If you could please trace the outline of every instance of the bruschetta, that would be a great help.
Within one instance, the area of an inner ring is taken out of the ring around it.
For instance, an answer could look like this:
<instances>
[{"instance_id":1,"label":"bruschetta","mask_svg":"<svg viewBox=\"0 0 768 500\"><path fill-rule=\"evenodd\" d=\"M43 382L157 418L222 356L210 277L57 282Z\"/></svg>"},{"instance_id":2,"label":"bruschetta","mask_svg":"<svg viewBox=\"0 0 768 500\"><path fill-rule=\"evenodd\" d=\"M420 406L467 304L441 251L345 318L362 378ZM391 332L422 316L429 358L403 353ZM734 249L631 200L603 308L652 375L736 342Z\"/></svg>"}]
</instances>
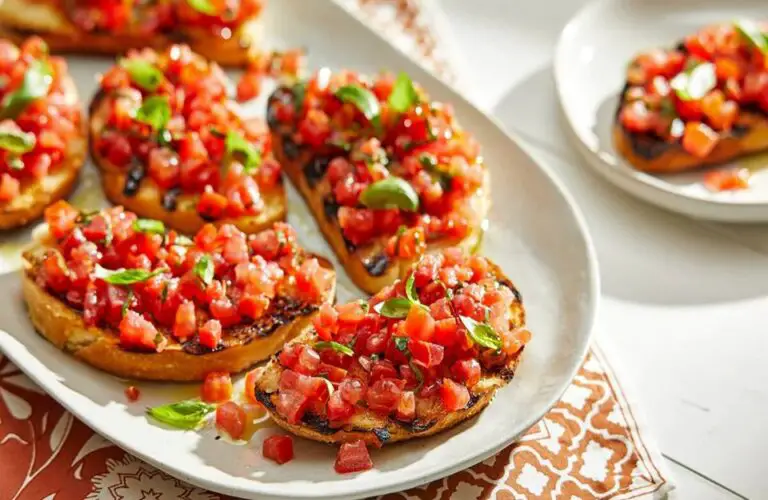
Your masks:
<instances>
[{"instance_id":1,"label":"bruschetta","mask_svg":"<svg viewBox=\"0 0 768 500\"><path fill-rule=\"evenodd\" d=\"M264 0L156 0L150 1L80 0L5 0L0 3L0 23L3 34L13 40L20 40L32 33L43 37L54 52L90 53L116 55L135 48L149 47L163 49L176 43L185 43L204 56L223 65L244 65L257 49L261 32L261 15Z\"/></svg>"},{"instance_id":2,"label":"bruschetta","mask_svg":"<svg viewBox=\"0 0 768 500\"><path fill-rule=\"evenodd\" d=\"M40 38L30 38L19 47L6 40L0 40L0 79L4 82L0 91L0 230L18 227L40 217L46 206L67 196L73 189L87 153L84 123L77 91L63 59L49 55L45 44Z\"/></svg>"},{"instance_id":3,"label":"bruschetta","mask_svg":"<svg viewBox=\"0 0 768 500\"><path fill-rule=\"evenodd\" d=\"M639 170L656 173L673 173L726 162L741 156L768 149L768 24L739 20L734 22L708 26L689 36L672 49L656 49L637 55L627 67L626 83L621 93L613 131L614 142L619 153L633 166Z\"/></svg>"},{"instance_id":4,"label":"bruschetta","mask_svg":"<svg viewBox=\"0 0 768 500\"><path fill-rule=\"evenodd\" d=\"M329 443L362 441L374 446L427 436L446 430L477 414L490 403L496 391L510 381L531 333L524 329L525 315L520 294L499 268L484 257L469 254L458 248L451 248L424 256L407 275L405 279L385 288L368 301L358 301L336 306L323 305L313 321L313 327L287 346L254 376L254 393L278 425L302 437Z\"/></svg>"},{"instance_id":5,"label":"bruschetta","mask_svg":"<svg viewBox=\"0 0 768 500\"><path fill-rule=\"evenodd\" d=\"M374 293L403 275L422 253L451 246L474 248L481 237L490 202L490 179L476 140L458 124L450 105L433 101L406 75L381 74L372 81L349 71L334 73L324 68L306 81L278 88L268 99L267 121L272 133L274 152L284 170L310 206L320 228L354 283L367 292Z\"/></svg>"},{"instance_id":6,"label":"bruschetta","mask_svg":"<svg viewBox=\"0 0 768 500\"><path fill-rule=\"evenodd\" d=\"M102 76L100 89L91 102L89 127L92 158L101 172L103 191L113 203L121 205L143 217L160 220L170 227L186 234L194 234L206 223L231 224L248 233L255 233L286 217L286 202L280 166L271 153L271 137L263 119L243 117L238 104L227 97L228 80L221 69L182 45L175 45L160 53L150 50L132 52Z\"/></svg>"},{"instance_id":7,"label":"bruschetta","mask_svg":"<svg viewBox=\"0 0 768 500\"><path fill-rule=\"evenodd\" d=\"M276 223L273 228L254 235L247 235L231 225L205 225L192 240L164 227L161 221L140 218L118 206L95 213L83 213L62 201L46 209L47 232L38 246L24 253L23 293L34 328L57 347L98 368L122 377L170 381L202 380L208 372L238 372L271 355L306 328L322 304L334 301L335 273L327 260L307 253L297 245L295 231L285 223Z\"/></svg>"}]
</instances>

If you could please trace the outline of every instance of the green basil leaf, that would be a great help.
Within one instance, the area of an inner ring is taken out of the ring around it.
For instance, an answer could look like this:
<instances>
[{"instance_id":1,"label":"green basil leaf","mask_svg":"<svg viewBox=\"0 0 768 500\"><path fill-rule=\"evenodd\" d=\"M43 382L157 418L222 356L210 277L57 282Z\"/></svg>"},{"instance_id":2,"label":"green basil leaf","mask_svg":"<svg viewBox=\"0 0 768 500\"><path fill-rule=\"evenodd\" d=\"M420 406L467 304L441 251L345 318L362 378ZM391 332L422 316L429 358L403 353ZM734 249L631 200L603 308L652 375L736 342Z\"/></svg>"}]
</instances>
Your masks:
<instances>
[{"instance_id":1,"label":"green basil leaf","mask_svg":"<svg viewBox=\"0 0 768 500\"><path fill-rule=\"evenodd\" d=\"M226 151L228 155L238 155L242 157L245 174L250 174L256 171L261 166L262 158L260 151L253 144L249 142L241 135L235 131L229 131L226 136L225 143Z\"/></svg>"},{"instance_id":2,"label":"green basil leaf","mask_svg":"<svg viewBox=\"0 0 768 500\"><path fill-rule=\"evenodd\" d=\"M133 224L133 229L138 232L153 234L165 234L165 227L163 222L158 220L148 219L136 219Z\"/></svg>"},{"instance_id":3,"label":"green basil leaf","mask_svg":"<svg viewBox=\"0 0 768 500\"><path fill-rule=\"evenodd\" d=\"M193 269L194 272L203 283L207 285L210 285L214 277L214 266L213 262L208 255L202 255L198 260L195 265Z\"/></svg>"},{"instance_id":4,"label":"green basil leaf","mask_svg":"<svg viewBox=\"0 0 768 500\"><path fill-rule=\"evenodd\" d=\"M461 321L467 330L469 336L475 343L484 347L496 350L501 349L502 345L501 339L491 326L485 323L478 322L471 318L464 316L460 316Z\"/></svg>"},{"instance_id":5,"label":"green basil leaf","mask_svg":"<svg viewBox=\"0 0 768 500\"><path fill-rule=\"evenodd\" d=\"M146 281L153 277L166 272L164 268L151 271L140 269L109 270L97 265L94 271L94 276L105 281L110 284L119 285L130 285Z\"/></svg>"},{"instance_id":6,"label":"green basil leaf","mask_svg":"<svg viewBox=\"0 0 768 500\"><path fill-rule=\"evenodd\" d=\"M334 341L323 341L315 343L314 347L317 349L331 349L337 352L347 356L354 356L354 350L347 346Z\"/></svg>"},{"instance_id":7,"label":"green basil leaf","mask_svg":"<svg viewBox=\"0 0 768 500\"><path fill-rule=\"evenodd\" d=\"M208 15L215 15L218 13L216 8L214 4L209 0L187 0L187 4L193 9L203 14Z\"/></svg>"},{"instance_id":8,"label":"green basil leaf","mask_svg":"<svg viewBox=\"0 0 768 500\"><path fill-rule=\"evenodd\" d=\"M680 99L685 101L698 100L702 99L711 90L715 88L717 81L714 63L705 62L695 66L691 70L677 74L670 82L670 85Z\"/></svg>"},{"instance_id":9,"label":"green basil leaf","mask_svg":"<svg viewBox=\"0 0 768 500\"><path fill-rule=\"evenodd\" d=\"M360 197L361 203L367 207L376 209L397 208L406 211L414 212L418 210L419 206L419 199L418 195L411 185L403 179L395 176L390 176L386 178L373 183L366 187Z\"/></svg>"},{"instance_id":10,"label":"green basil leaf","mask_svg":"<svg viewBox=\"0 0 768 500\"><path fill-rule=\"evenodd\" d=\"M294 111L298 114L303 107L306 91L307 86L307 82L299 82L292 87L293 103Z\"/></svg>"},{"instance_id":11,"label":"green basil leaf","mask_svg":"<svg viewBox=\"0 0 768 500\"><path fill-rule=\"evenodd\" d=\"M398 350L404 353L408 352L408 337L405 337L396 336L392 337L396 347Z\"/></svg>"},{"instance_id":12,"label":"green basil leaf","mask_svg":"<svg viewBox=\"0 0 768 500\"><path fill-rule=\"evenodd\" d=\"M142 59L122 59L119 65L126 70L134 83L143 89L149 92L154 92L165 77L162 71L149 61Z\"/></svg>"},{"instance_id":13,"label":"green basil leaf","mask_svg":"<svg viewBox=\"0 0 768 500\"><path fill-rule=\"evenodd\" d=\"M201 425L206 417L216 409L215 405L209 404L195 400L186 400L180 402L153 407L147 409L147 415L158 421L177 428L184 429L196 429Z\"/></svg>"},{"instance_id":14,"label":"green basil leaf","mask_svg":"<svg viewBox=\"0 0 768 500\"><path fill-rule=\"evenodd\" d=\"M418 295L416 294L415 283L415 274L413 271L406 282L405 290L408 300L414 303L420 303Z\"/></svg>"},{"instance_id":15,"label":"green basil leaf","mask_svg":"<svg viewBox=\"0 0 768 500\"><path fill-rule=\"evenodd\" d=\"M365 117L372 123L378 123L380 112L380 107L378 99L370 90L357 85L347 85L338 89L335 94L341 101L351 103L356 106Z\"/></svg>"},{"instance_id":16,"label":"green basil leaf","mask_svg":"<svg viewBox=\"0 0 768 500\"><path fill-rule=\"evenodd\" d=\"M167 98L163 96L150 96L144 100L142 104L136 113L136 120L150 125L155 132L160 133L165 127L170 119L171 113L169 103Z\"/></svg>"},{"instance_id":17,"label":"green basil leaf","mask_svg":"<svg viewBox=\"0 0 768 500\"><path fill-rule=\"evenodd\" d=\"M406 298L393 298L378 304L373 309L382 316L389 318L397 319L406 317L413 303L413 302Z\"/></svg>"},{"instance_id":18,"label":"green basil leaf","mask_svg":"<svg viewBox=\"0 0 768 500\"><path fill-rule=\"evenodd\" d=\"M765 35L754 21L747 19L741 19L734 22L736 30L749 44L760 50L760 52L764 54L768 53L768 42Z\"/></svg>"},{"instance_id":19,"label":"green basil leaf","mask_svg":"<svg viewBox=\"0 0 768 500\"><path fill-rule=\"evenodd\" d=\"M0 113L0 119L11 118L15 118L25 109L27 105L36 100L47 96L52 82L51 69L47 62L36 60L31 62L26 71L22 82L19 88L12 92L6 95L2 102L2 110Z\"/></svg>"},{"instance_id":20,"label":"green basil leaf","mask_svg":"<svg viewBox=\"0 0 768 500\"><path fill-rule=\"evenodd\" d=\"M34 134L25 132L17 129L6 128L8 129L0 129L0 148L15 155L20 155L30 151L33 149L36 143L36 138Z\"/></svg>"},{"instance_id":21,"label":"green basil leaf","mask_svg":"<svg viewBox=\"0 0 768 500\"><path fill-rule=\"evenodd\" d=\"M129 289L127 298L125 300L121 307L121 317L124 317L129 309L134 296L133 291L132 289Z\"/></svg>"},{"instance_id":22,"label":"green basil leaf","mask_svg":"<svg viewBox=\"0 0 768 500\"><path fill-rule=\"evenodd\" d=\"M416 392L422 388L424 381L424 377L420 367L414 362L413 358L410 358L408 361L409 366L413 372L418 384L413 390Z\"/></svg>"},{"instance_id":23,"label":"green basil leaf","mask_svg":"<svg viewBox=\"0 0 768 500\"><path fill-rule=\"evenodd\" d=\"M419 102L419 98L413 83L409 76L405 73L400 73L398 76L388 100L388 105L393 109L401 113L405 112L414 106Z\"/></svg>"}]
</instances>

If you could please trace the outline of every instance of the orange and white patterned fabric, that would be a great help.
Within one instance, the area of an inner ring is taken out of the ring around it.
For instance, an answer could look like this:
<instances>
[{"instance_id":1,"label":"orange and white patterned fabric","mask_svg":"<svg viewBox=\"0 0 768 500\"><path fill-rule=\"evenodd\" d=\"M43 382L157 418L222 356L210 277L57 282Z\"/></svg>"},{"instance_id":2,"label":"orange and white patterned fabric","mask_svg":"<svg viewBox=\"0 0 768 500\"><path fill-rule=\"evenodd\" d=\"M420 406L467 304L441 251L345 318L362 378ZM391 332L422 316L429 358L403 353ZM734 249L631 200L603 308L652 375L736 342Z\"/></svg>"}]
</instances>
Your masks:
<instances>
[{"instance_id":1,"label":"orange and white patterned fabric","mask_svg":"<svg viewBox=\"0 0 768 500\"><path fill-rule=\"evenodd\" d=\"M585 499L603 498L652 500L664 498L672 487L659 454L641 432L632 407L602 353L596 347L590 353L574 381L558 404L517 443L476 466L415 489L384 496L383 500ZM125 500L221 500L225 497L188 485L129 455L85 426L44 393L4 357L0 356L0 500L51 500L56 499ZM457 67L447 44L444 24L433 0L335 0L355 15L380 29L408 54L417 54L420 62L459 87Z\"/></svg>"}]
</instances>

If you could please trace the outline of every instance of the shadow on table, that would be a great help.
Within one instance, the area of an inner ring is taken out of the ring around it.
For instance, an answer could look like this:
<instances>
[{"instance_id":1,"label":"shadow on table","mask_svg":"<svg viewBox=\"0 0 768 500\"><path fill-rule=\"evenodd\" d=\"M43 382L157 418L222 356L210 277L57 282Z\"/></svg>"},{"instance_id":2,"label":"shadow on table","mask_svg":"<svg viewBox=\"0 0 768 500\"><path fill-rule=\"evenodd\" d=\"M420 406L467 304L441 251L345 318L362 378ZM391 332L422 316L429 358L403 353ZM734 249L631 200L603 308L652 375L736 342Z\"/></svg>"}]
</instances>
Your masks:
<instances>
[{"instance_id":1,"label":"shadow on table","mask_svg":"<svg viewBox=\"0 0 768 500\"><path fill-rule=\"evenodd\" d=\"M507 129L517 132L535 148L534 154L549 165L568 188L584 214L598 254L603 291L606 295L633 302L666 305L719 303L768 296L768 254L734 244L739 231L749 229L736 226L728 226L729 239L704 223L660 209L636 199L595 174L570 143L570 129L559 111L552 70L548 65L534 72L503 96L492 112Z\"/></svg>"}]
</instances>

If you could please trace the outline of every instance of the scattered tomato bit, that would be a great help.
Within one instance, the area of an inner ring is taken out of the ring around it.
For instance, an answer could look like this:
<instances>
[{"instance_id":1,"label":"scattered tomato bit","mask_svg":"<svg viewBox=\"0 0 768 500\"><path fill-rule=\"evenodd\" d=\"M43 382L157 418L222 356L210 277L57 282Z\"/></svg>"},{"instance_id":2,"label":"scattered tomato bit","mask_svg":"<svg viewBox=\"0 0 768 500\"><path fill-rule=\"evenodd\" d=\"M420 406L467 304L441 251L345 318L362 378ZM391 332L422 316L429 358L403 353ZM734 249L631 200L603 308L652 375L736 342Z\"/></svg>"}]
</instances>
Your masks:
<instances>
[{"instance_id":1,"label":"scattered tomato bit","mask_svg":"<svg viewBox=\"0 0 768 500\"><path fill-rule=\"evenodd\" d=\"M125 394L127 399L132 402L134 402L138 400L140 396L140 390L135 386L128 386L125 390Z\"/></svg>"},{"instance_id":2,"label":"scattered tomato bit","mask_svg":"<svg viewBox=\"0 0 768 500\"><path fill-rule=\"evenodd\" d=\"M285 435L275 435L265 439L263 443L262 453L264 457L273 461L281 465L290 461L294 458L293 440L292 437Z\"/></svg>"},{"instance_id":3,"label":"scattered tomato bit","mask_svg":"<svg viewBox=\"0 0 768 500\"><path fill-rule=\"evenodd\" d=\"M349 443L343 443L338 452L334 466L335 471L341 474L348 473L359 472L371 469L373 466L368 450L364 441L360 440Z\"/></svg>"},{"instance_id":4,"label":"scattered tomato bit","mask_svg":"<svg viewBox=\"0 0 768 500\"><path fill-rule=\"evenodd\" d=\"M748 169L744 168L738 168L726 170L714 170L704 175L704 185L711 191L716 192L747 189L749 187L750 179L750 173Z\"/></svg>"},{"instance_id":5,"label":"scattered tomato bit","mask_svg":"<svg viewBox=\"0 0 768 500\"><path fill-rule=\"evenodd\" d=\"M231 399L233 390L233 385L229 374L225 372L210 372L206 377L201 388L201 398L204 402L211 403L218 403L227 401Z\"/></svg>"},{"instance_id":6,"label":"scattered tomato bit","mask_svg":"<svg viewBox=\"0 0 768 500\"><path fill-rule=\"evenodd\" d=\"M217 407L216 412L215 420L217 428L227 433L232 439L237 440L242 438L247 422L247 415L244 409L238 404L232 401L227 401Z\"/></svg>"}]
</instances>

